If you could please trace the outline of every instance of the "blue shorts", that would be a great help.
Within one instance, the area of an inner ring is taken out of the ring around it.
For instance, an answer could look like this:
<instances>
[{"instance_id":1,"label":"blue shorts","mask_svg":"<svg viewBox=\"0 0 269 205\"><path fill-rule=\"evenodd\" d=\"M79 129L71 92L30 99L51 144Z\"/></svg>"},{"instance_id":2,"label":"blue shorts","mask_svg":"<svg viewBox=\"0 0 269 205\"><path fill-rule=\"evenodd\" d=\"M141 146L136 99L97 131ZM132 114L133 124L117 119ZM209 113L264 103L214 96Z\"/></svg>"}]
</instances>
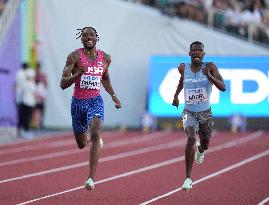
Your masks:
<instances>
[{"instance_id":1,"label":"blue shorts","mask_svg":"<svg viewBox=\"0 0 269 205\"><path fill-rule=\"evenodd\" d=\"M86 132L93 117L97 117L103 120L104 122L104 105L103 100L101 96L97 96L97 97L86 99L78 99L74 97L72 97L71 107L71 111L72 121L73 132L77 134L82 134Z\"/></svg>"}]
</instances>

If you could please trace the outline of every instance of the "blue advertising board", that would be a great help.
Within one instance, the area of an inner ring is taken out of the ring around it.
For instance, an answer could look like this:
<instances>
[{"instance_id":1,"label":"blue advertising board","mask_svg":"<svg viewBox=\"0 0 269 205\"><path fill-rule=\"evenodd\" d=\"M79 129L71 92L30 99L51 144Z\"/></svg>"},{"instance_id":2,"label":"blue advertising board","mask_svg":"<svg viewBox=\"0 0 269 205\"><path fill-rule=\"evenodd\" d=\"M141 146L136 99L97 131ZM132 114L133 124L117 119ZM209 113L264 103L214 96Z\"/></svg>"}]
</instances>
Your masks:
<instances>
[{"instance_id":1,"label":"blue advertising board","mask_svg":"<svg viewBox=\"0 0 269 205\"><path fill-rule=\"evenodd\" d=\"M228 56L224 57L214 56L205 56L204 62L214 62L217 66L226 84L226 91L224 92L219 91L214 85L212 91L210 100L213 113L215 117L227 117L236 114L241 114L250 117L269 117L269 56L263 56L256 57L250 56ZM180 105L178 109L171 105L173 98L180 76L180 75L177 69L179 63L190 63L190 56L151 56L150 67L148 90L148 111L153 115L157 117L178 117L182 112L184 105L184 96L183 91L180 93L179 98Z\"/></svg>"}]
</instances>

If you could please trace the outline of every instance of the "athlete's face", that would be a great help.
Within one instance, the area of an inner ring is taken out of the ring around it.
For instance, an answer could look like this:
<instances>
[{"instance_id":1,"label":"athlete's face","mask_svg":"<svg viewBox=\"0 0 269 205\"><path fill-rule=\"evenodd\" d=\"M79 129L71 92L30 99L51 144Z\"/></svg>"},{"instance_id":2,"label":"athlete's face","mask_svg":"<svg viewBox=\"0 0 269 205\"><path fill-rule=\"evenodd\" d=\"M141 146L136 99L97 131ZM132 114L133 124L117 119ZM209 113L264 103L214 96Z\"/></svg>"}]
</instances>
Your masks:
<instances>
[{"instance_id":1,"label":"athlete's face","mask_svg":"<svg viewBox=\"0 0 269 205\"><path fill-rule=\"evenodd\" d=\"M204 46L201 44L193 44L191 47L189 54L190 57L191 55L191 59L192 63L197 64L201 63L205 54L204 51Z\"/></svg>"},{"instance_id":2,"label":"athlete's face","mask_svg":"<svg viewBox=\"0 0 269 205\"><path fill-rule=\"evenodd\" d=\"M84 47L90 49L94 48L96 44L97 38L96 34L94 30L90 28L87 28L83 30L81 38L81 42L83 43Z\"/></svg>"}]
</instances>

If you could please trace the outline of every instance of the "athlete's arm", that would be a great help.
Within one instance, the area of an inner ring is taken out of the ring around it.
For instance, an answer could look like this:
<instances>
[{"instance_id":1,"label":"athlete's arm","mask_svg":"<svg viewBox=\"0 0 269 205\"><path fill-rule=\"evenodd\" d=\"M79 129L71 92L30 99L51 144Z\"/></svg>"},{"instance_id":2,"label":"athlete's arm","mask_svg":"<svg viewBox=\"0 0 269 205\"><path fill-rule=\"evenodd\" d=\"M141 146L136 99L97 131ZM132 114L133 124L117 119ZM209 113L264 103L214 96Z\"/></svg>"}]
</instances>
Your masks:
<instances>
[{"instance_id":1,"label":"athlete's arm","mask_svg":"<svg viewBox=\"0 0 269 205\"><path fill-rule=\"evenodd\" d=\"M104 52L103 51L103 56L105 64L106 64L106 68L107 68L102 77L102 82L103 86L105 89L110 95L115 104L116 109L121 108L121 103L118 99L114 91L111 83L109 74L108 69L109 66L111 62L111 58L109 54L107 54Z\"/></svg>"},{"instance_id":2,"label":"athlete's arm","mask_svg":"<svg viewBox=\"0 0 269 205\"><path fill-rule=\"evenodd\" d=\"M183 88L184 74L184 70L185 64L181 63L178 68L179 73L181 74L178 85L176 91L174 95L174 99L173 100L172 105L177 107L178 109L179 104L179 100L178 98L179 94Z\"/></svg>"},{"instance_id":3,"label":"athlete's arm","mask_svg":"<svg viewBox=\"0 0 269 205\"><path fill-rule=\"evenodd\" d=\"M77 52L73 52L67 56L66 64L63 70L62 79L61 77L60 87L63 89L65 89L69 87L74 83L75 79L82 75L84 72L84 68L79 68L77 72L75 74L74 70L76 69L74 69L77 64L79 60L79 56L78 56Z\"/></svg>"},{"instance_id":4,"label":"athlete's arm","mask_svg":"<svg viewBox=\"0 0 269 205\"><path fill-rule=\"evenodd\" d=\"M209 62L203 70L203 73L206 75L210 82L214 84L219 90L224 91L226 90L226 86L222 77L218 70L218 69L214 63L210 62Z\"/></svg>"}]
</instances>

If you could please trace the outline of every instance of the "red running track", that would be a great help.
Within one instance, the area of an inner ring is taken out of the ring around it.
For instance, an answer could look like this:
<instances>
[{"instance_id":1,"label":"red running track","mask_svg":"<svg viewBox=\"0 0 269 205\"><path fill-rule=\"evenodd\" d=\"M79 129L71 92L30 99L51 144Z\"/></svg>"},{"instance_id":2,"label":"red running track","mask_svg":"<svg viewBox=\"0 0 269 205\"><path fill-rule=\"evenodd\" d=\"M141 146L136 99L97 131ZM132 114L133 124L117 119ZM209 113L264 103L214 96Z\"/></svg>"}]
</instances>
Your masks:
<instances>
[{"instance_id":1,"label":"red running track","mask_svg":"<svg viewBox=\"0 0 269 205\"><path fill-rule=\"evenodd\" d=\"M119 133L115 132L104 132L103 137L105 144L102 151L97 169L95 190L88 192L83 185L88 175L88 165L89 145L83 150L77 149L72 135L54 136L33 140L28 140L6 145L0 145L0 204L6 205L15 204L60 204L71 205L75 204L110 205L154 204L173 205L186 204L213 205L230 205L241 204L248 205L269 203L269 133L262 131L256 131L234 135L228 132L216 131L212 140L209 149L206 153L204 164L193 166L193 188L188 191L181 191L180 187L185 177L184 150L186 139L183 132L175 132L164 131L147 134L136 132Z\"/></svg>"}]
</instances>

